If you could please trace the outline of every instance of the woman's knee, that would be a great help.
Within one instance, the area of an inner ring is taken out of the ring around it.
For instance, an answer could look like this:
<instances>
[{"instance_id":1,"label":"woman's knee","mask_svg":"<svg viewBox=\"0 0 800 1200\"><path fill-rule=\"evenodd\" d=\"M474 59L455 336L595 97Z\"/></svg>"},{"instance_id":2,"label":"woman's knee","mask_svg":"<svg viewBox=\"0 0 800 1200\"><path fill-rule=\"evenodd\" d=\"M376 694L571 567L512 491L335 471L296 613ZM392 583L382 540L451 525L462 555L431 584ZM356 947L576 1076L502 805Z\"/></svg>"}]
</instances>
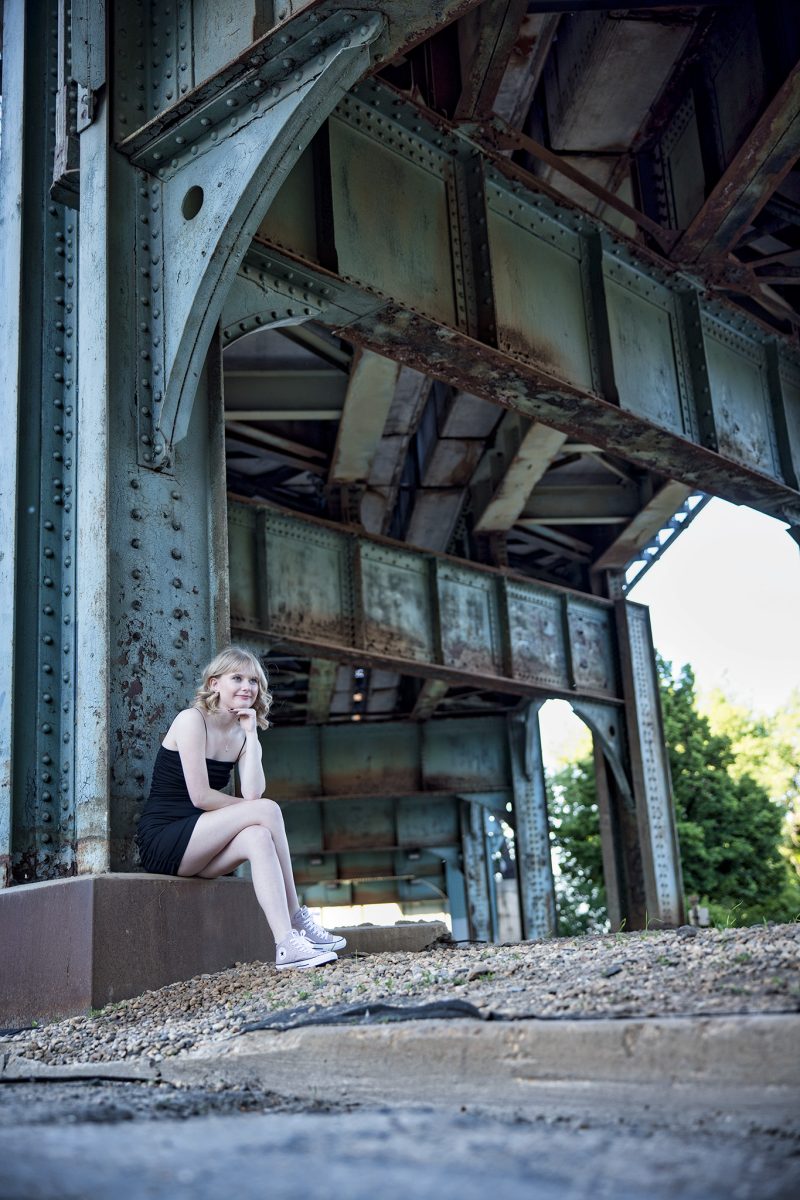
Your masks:
<instances>
[{"instance_id":1,"label":"woman's knee","mask_svg":"<svg viewBox=\"0 0 800 1200\"><path fill-rule=\"evenodd\" d=\"M238 836L239 843L248 856L271 854L275 851L273 836L269 829L264 824L253 824L245 828Z\"/></svg>"},{"instance_id":2,"label":"woman's knee","mask_svg":"<svg viewBox=\"0 0 800 1200\"><path fill-rule=\"evenodd\" d=\"M257 807L258 817L259 823L267 827L272 827L281 828L283 824L283 819L281 810L278 804L273 800L266 798L262 798L253 802Z\"/></svg>"}]
</instances>

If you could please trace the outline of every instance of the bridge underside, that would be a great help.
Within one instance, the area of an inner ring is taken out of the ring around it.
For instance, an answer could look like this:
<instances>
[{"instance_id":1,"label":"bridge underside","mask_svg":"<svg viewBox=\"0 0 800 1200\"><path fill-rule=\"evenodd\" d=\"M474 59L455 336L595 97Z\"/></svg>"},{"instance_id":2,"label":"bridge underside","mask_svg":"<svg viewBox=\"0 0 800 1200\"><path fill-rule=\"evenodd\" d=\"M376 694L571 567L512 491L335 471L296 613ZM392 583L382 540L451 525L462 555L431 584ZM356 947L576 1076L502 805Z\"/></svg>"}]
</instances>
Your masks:
<instances>
[{"instance_id":1,"label":"bridge underside","mask_svg":"<svg viewBox=\"0 0 800 1200\"><path fill-rule=\"evenodd\" d=\"M261 4L248 0L136 6L53 0L39 8L8 0L3 8L2 368L0 620L14 654L9 689L0 701L0 861L5 885L136 868L133 838L157 744L214 650L232 635L256 647L271 670L276 725L265 738L270 793L283 803L304 898L315 905L395 900L410 908L448 905L458 936L499 936L497 875L511 878L525 937L557 932L538 710L548 697L566 698L593 733L606 891L612 923L682 920L681 874L647 610L625 599L630 581L658 559L713 494L751 505L800 528L800 363L798 329L800 31L790 4L640 5L446 2Z\"/></svg>"}]
</instances>

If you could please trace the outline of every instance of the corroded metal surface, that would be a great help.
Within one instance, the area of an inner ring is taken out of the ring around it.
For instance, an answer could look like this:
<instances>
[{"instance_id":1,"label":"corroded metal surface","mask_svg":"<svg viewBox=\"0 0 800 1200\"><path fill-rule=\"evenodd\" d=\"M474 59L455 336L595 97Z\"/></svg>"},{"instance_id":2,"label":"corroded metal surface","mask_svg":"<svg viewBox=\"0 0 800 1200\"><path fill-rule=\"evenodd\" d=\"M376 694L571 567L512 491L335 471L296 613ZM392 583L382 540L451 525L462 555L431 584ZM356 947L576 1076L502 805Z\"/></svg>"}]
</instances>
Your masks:
<instances>
[{"instance_id":1,"label":"corroded metal surface","mask_svg":"<svg viewBox=\"0 0 800 1200\"><path fill-rule=\"evenodd\" d=\"M632 776L646 905L649 915L671 925L678 925L684 920L684 901L680 861L668 763L664 743L658 685L650 631L648 610L641 605L616 602L626 703L627 734L630 747Z\"/></svg>"},{"instance_id":2,"label":"corroded metal surface","mask_svg":"<svg viewBox=\"0 0 800 1200\"><path fill-rule=\"evenodd\" d=\"M515 694L576 694L620 700L611 603L532 581L521 576L408 548L400 544L276 508L231 500L231 621L234 631L264 637L310 651L316 657L391 666L415 674L449 680L473 681ZM256 555L248 544L248 536L256 541Z\"/></svg>"},{"instance_id":3,"label":"corroded metal surface","mask_svg":"<svg viewBox=\"0 0 800 1200\"><path fill-rule=\"evenodd\" d=\"M471 718L446 718L424 723L390 721L378 723L274 728L261 735L270 795L291 807L296 803L328 797L365 798L424 795L492 793L502 798L511 787L504 717L488 716L476 721Z\"/></svg>"},{"instance_id":4,"label":"corroded metal surface","mask_svg":"<svg viewBox=\"0 0 800 1200\"><path fill-rule=\"evenodd\" d=\"M754 360L763 379L771 332L730 305L706 297L702 286L639 245L614 235L529 178L520 182L505 159L471 140L470 135L382 83L368 82L344 100L332 119L331 178L342 194L334 212L340 283L349 284L353 298L374 299L374 311L354 320L341 319L341 292L333 321L353 341L518 411L551 427L578 436L690 486L751 504L795 522L800 518L800 500L785 471L748 436L735 415L729 422L731 437L718 445L705 436L710 418L724 425L731 405L718 369L711 369L720 326L742 374L734 405L749 413L754 400L746 363ZM461 165L468 151L480 169L485 262L477 262L460 237ZM391 211L399 192L407 199L402 216L417 232L401 246L388 245L378 212ZM491 307L494 331L476 327L468 300L489 271L485 302ZM353 175L367 150L387 165L380 179L361 182ZM767 442L778 440L768 402L764 422ZM689 296L699 309L702 329L698 330L683 298ZM794 351L783 341L780 358L794 363ZM284 228L282 245L303 252ZM792 424L796 419L794 398L787 399ZM440 246L434 266L429 247ZM312 279L319 268L305 260Z\"/></svg>"},{"instance_id":5,"label":"corroded metal surface","mask_svg":"<svg viewBox=\"0 0 800 1200\"><path fill-rule=\"evenodd\" d=\"M508 722L509 751L514 790L515 845L523 936L527 939L553 936L557 929L555 893L551 855L544 768L538 716L540 704L533 702L526 711Z\"/></svg>"}]
</instances>

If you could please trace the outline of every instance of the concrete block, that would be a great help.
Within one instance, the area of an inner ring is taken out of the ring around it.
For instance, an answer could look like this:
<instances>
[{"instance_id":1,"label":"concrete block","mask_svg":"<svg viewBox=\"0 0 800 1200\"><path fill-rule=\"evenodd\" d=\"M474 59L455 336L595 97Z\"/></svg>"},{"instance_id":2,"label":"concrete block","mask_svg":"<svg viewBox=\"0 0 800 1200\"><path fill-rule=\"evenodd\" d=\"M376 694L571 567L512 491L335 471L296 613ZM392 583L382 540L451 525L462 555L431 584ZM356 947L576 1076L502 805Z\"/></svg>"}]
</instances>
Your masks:
<instances>
[{"instance_id":1,"label":"concrete block","mask_svg":"<svg viewBox=\"0 0 800 1200\"><path fill-rule=\"evenodd\" d=\"M236 961L271 961L274 957L274 942L249 881L232 878L204 880L135 873L112 873L23 885L0 891L0 1027L11 1028L73 1015L182 980L232 967Z\"/></svg>"},{"instance_id":2,"label":"concrete block","mask_svg":"<svg viewBox=\"0 0 800 1200\"><path fill-rule=\"evenodd\" d=\"M431 921L385 926L362 925L354 927L340 927L335 930L347 939L347 948L339 954L343 957L355 953L373 953L407 951L419 952L427 948L442 938L450 938L448 926L442 921Z\"/></svg>"}]
</instances>

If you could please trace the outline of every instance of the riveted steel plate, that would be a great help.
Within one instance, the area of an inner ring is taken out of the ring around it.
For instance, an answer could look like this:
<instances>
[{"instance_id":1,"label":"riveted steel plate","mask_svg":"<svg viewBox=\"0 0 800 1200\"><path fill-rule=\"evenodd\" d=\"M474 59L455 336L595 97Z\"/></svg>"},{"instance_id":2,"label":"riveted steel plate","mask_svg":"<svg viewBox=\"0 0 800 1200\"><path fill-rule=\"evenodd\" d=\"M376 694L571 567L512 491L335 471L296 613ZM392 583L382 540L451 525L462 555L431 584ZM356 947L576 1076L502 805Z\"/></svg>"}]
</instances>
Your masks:
<instances>
[{"instance_id":1,"label":"riveted steel plate","mask_svg":"<svg viewBox=\"0 0 800 1200\"><path fill-rule=\"evenodd\" d=\"M388 145L365 135L335 117L329 121L332 189L339 271L346 279L356 279L447 324L456 324L451 255L446 251L451 242L446 181L439 175L391 150Z\"/></svg>"},{"instance_id":2,"label":"riveted steel plate","mask_svg":"<svg viewBox=\"0 0 800 1200\"><path fill-rule=\"evenodd\" d=\"M488 227L491 252L499 348L526 361L535 363L554 375L588 389L593 387L591 364L580 260L519 224L490 205L488 212ZM564 236L574 238L570 231L564 230Z\"/></svg>"},{"instance_id":3,"label":"riveted steel plate","mask_svg":"<svg viewBox=\"0 0 800 1200\"><path fill-rule=\"evenodd\" d=\"M419 763L419 730L415 724L384 723L386 724L324 726L321 730L322 764L322 787L325 794L347 794L416 791L420 786Z\"/></svg>"},{"instance_id":4,"label":"riveted steel plate","mask_svg":"<svg viewBox=\"0 0 800 1200\"><path fill-rule=\"evenodd\" d=\"M397 844L394 815L395 809L394 799L387 797L335 800L326 802L323 806L324 849L329 850L389 847Z\"/></svg>"},{"instance_id":5,"label":"riveted steel plate","mask_svg":"<svg viewBox=\"0 0 800 1200\"><path fill-rule=\"evenodd\" d=\"M613 695L617 693L617 683L612 625L612 613L607 609L569 597L567 601L567 614L573 679L577 690L589 690L603 692Z\"/></svg>"},{"instance_id":6,"label":"riveted steel plate","mask_svg":"<svg viewBox=\"0 0 800 1200\"><path fill-rule=\"evenodd\" d=\"M430 564L428 559L416 553L397 550L361 540L361 574L365 648L370 651L425 662L436 661Z\"/></svg>"},{"instance_id":7,"label":"riveted steel plate","mask_svg":"<svg viewBox=\"0 0 800 1200\"><path fill-rule=\"evenodd\" d=\"M422 771L425 786L436 790L481 791L509 787L510 782L504 718L484 717L478 719L455 719L444 721L429 721L422 726Z\"/></svg>"},{"instance_id":8,"label":"riveted steel plate","mask_svg":"<svg viewBox=\"0 0 800 1200\"><path fill-rule=\"evenodd\" d=\"M800 475L800 368L782 360L780 367L780 376L783 395L786 424L790 455L793 463L797 465L796 474Z\"/></svg>"},{"instance_id":9,"label":"riveted steel plate","mask_svg":"<svg viewBox=\"0 0 800 1200\"><path fill-rule=\"evenodd\" d=\"M282 185L258 231L258 236L280 246L291 247L313 261L318 261L314 174L312 153L310 145L301 155Z\"/></svg>"},{"instance_id":10,"label":"riveted steel plate","mask_svg":"<svg viewBox=\"0 0 800 1200\"><path fill-rule=\"evenodd\" d=\"M231 623L239 627L257 627L256 615L259 610L259 583L255 533L256 527L256 515L254 510L238 505L228 505L228 536L229 560L236 568L230 570L230 605Z\"/></svg>"},{"instance_id":11,"label":"riveted steel plate","mask_svg":"<svg viewBox=\"0 0 800 1200\"><path fill-rule=\"evenodd\" d=\"M286 805L283 811L284 821L287 837L293 853L313 853L323 850L322 804L317 802Z\"/></svg>"},{"instance_id":12,"label":"riveted steel plate","mask_svg":"<svg viewBox=\"0 0 800 1200\"><path fill-rule=\"evenodd\" d=\"M322 793L319 739L319 730L314 727L286 727L274 728L260 733L268 795L278 801L299 796L314 796Z\"/></svg>"},{"instance_id":13,"label":"riveted steel plate","mask_svg":"<svg viewBox=\"0 0 800 1200\"><path fill-rule=\"evenodd\" d=\"M615 378L620 405L643 416L661 426L679 433L685 432L678 375L676 368L676 339L673 335L672 299L668 290L655 281L644 277L619 262L613 261L604 265L606 299Z\"/></svg>"},{"instance_id":14,"label":"riveted steel plate","mask_svg":"<svg viewBox=\"0 0 800 1200\"><path fill-rule=\"evenodd\" d=\"M507 589L508 619L512 661L512 676L520 681L569 690L570 684L563 627L562 601L560 597L550 595L533 587L509 582Z\"/></svg>"},{"instance_id":15,"label":"riveted steel plate","mask_svg":"<svg viewBox=\"0 0 800 1200\"><path fill-rule=\"evenodd\" d=\"M775 474L777 470L762 349L758 344L704 314L703 328L709 380L719 452L764 473Z\"/></svg>"},{"instance_id":16,"label":"riveted steel plate","mask_svg":"<svg viewBox=\"0 0 800 1200\"><path fill-rule=\"evenodd\" d=\"M673 923L679 922L682 903L680 892L680 863L675 839L668 764L661 731L658 684L653 656L648 610L640 605L628 603L626 607L628 636L636 723L638 729L643 789L642 802L645 810L640 816L641 837L649 839L650 878L648 891L654 893L650 901L660 919Z\"/></svg>"},{"instance_id":17,"label":"riveted steel plate","mask_svg":"<svg viewBox=\"0 0 800 1200\"><path fill-rule=\"evenodd\" d=\"M408 847L443 846L458 844L460 837L459 802L455 797L435 799L401 798L397 804L396 818L398 845ZM418 863L406 864L406 870L417 871Z\"/></svg>"},{"instance_id":18,"label":"riveted steel plate","mask_svg":"<svg viewBox=\"0 0 800 1200\"><path fill-rule=\"evenodd\" d=\"M320 845L316 848L317 854L304 855L295 853L294 846L292 842L292 862L295 881L298 886L323 882L327 880L334 880L338 877L337 866L337 857L333 855L326 855L320 859L321 840L320 836ZM389 858L390 854L386 854L382 857ZM321 810L319 816L321 828Z\"/></svg>"},{"instance_id":19,"label":"riveted steel plate","mask_svg":"<svg viewBox=\"0 0 800 1200\"><path fill-rule=\"evenodd\" d=\"M290 520L271 512L265 514L263 527L266 567L263 589L266 603L265 624L269 632L323 640L335 644L349 645L352 641L352 601L349 540L347 536L322 527Z\"/></svg>"},{"instance_id":20,"label":"riveted steel plate","mask_svg":"<svg viewBox=\"0 0 800 1200\"><path fill-rule=\"evenodd\" d=\"M387 850L380 852L358 851L347 851L338 853L333 861L338 867L338 877L344 880L361 879L372 877L385 877L397 874L396 862L399 856L395 851Z\"/></svg>"},{"instance_id":21,"label":"riveted steel plate","mask_svg":"<svg viewBox=\"0 0 800 1200\"><path fill-rule=\"evenodd\" d=\"M501 675L503 671L502 645L498 615L497 582L495 578L459 568L455 565L440 563L437 570L437 585L440 613L443 664L476 673L484 672L491 675Z\"/></svg>"}]
</instances>

